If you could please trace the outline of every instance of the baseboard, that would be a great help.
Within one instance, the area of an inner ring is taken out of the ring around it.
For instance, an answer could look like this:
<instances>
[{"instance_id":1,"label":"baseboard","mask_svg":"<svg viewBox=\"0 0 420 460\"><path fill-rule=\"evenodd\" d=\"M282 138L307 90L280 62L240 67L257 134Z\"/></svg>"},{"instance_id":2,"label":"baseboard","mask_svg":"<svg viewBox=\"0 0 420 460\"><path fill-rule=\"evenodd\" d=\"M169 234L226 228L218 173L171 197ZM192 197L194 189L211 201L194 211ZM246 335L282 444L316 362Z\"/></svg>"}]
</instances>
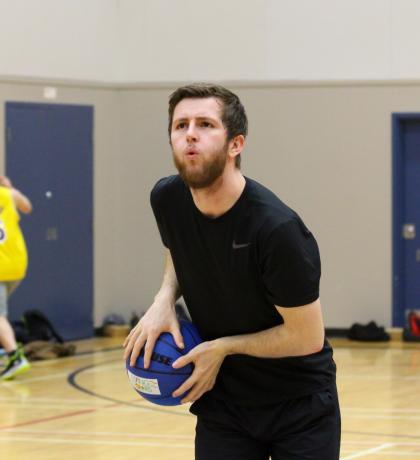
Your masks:
<instances>
[{"instance_id":1,"label":"baseboard","mask_svg":"<svg viewBox=\"0 0 420 460\"><path fill-rule=\"evenodd\" d=\"M347 338L349 330L349 328L326 328L326 336L329 338ZM387 328L386 330L390 335L392 340L402 341L402 336L403 328ZM95 336L99 337L101 336L105 336L103 327L95 328Z\"/></svg>"},{"instance_id":2,"label":"baseboard","mask_svg":"<svg viewBox=\"0 0 420 460\"><path fill-rule=\"evenodd\" d=\"M326 328L326 336L330 338L346 338L348 335L349 328Z\"/></svg>"},{"instance_id":3,"label":"baseboard","mask_svg":"<svg viewBox=\"0 0 420 460\"><path fill-rule=\"evenodd\" d=\"M349 328L326 328L326 336L330 338L347 338L349 330ZM398 328L394 327L392 328L386 328L386 332L391 335L390 336L392 341L401 341L404 339L402 338L403 332L403 328Z\"/></svg>"}]
</instances>

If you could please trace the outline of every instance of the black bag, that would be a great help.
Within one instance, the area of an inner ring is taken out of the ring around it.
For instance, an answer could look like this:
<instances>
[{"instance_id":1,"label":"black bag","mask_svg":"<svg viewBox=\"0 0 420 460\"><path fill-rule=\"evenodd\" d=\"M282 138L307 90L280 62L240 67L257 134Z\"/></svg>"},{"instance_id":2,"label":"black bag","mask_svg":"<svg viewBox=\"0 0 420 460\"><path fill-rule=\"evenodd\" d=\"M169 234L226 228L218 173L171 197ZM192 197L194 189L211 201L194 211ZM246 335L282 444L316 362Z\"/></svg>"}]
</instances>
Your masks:
<instances>
[{"instance_id":1,"label":"black bag","mask_svg":"<svg viewBox=\"0 0 420 460\"><path fill-rule=\"evenodd\" d=\"M352 325L348 332L348 338L351 340L364 341L371 342L380 341L382 342L390 340L390 335L385 331L384 327L380 327L373 321L372 321L365 325L357 323Z\"/></svg>"},{"instance_id":2,"label":"black bag","mask_svg":"<svg viewBox=\"0 0 420 460\"><path fill-rule=\"evenodd\" d=\"M64 341L55 329L48 318L39 310L28 310L22 314L22 320L14 323L14 326L17 340L23 343L27 343L39 340L63 343Z\"/></svg>"},{"instance_id":3,"label":"black bag","mask_svg":"<svg viewBox=\"0 0 420 460\"><path fill-rule=\"evenodd\" d=\"M15 335L16 339L16 341L20 343L25 344L29 342L29 336L24 323L22 320L18 320L14 321L11 321L11 325Z\"/></svg>"}]
</instances>

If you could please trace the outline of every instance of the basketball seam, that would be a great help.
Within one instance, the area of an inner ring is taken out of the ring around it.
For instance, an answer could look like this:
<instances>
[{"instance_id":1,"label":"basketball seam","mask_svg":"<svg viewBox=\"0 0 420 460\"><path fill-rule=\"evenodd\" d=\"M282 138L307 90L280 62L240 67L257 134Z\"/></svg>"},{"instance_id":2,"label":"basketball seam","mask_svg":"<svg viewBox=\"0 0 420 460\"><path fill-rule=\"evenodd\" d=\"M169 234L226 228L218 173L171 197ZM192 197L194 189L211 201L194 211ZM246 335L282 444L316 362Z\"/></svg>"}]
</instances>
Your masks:
<instances>
[{"instance_id":1,"label":"basketball seam","mask_svg":"<svg viewBox=\"0 0 420 460\"><path fill-rule=\"evenodd\" d=\"M172 348L177 351L181 353L183 352L183 349L180 348L167 341L164 339L160 338L159 340ZM194 336L188 328L189 323L184 322L183 324L187 326L186 328L185 326L185 331L188 332L191 338L193 343L196 345L197 345L201 342L197 342ZM182 322L181 324L181 332L182 330Z\"/></svg>"},{"instance_id":2,"label":"basketball seam","mask_svg":"<svg viewBox=\"0 0 420 460\"><path fill-rule=\"evenodd\" d=\"M186 327L185 330L190 336L192 340L192 342L196 345L197 345L201 342L197 342L196 339L192 333L189 328ZM184 323L187 324L189 323Z\"/></svg>"},{"instance_id":3,"label":"basketball seam","mask_svg":"<svg viewBox=\"0 0 420 460\"><path fill-rule=\"evenodd\" d=\"M174 349L175 350L180 353L182 353L183 350L179 348L176 346L175 346L169 342L168 343L165 339L159 338L158 340Z\"/></svg>"},{"instance_id":4,"label":"basketball seam","mask_svg":"<svg viewBox=\"0 0 420 460\"><path fill-rule=\"evenodd\" d=\"M133 370L133 368L139 370L155 374L159 374L174 375L178 376L179 375L192 375L189 373L167 372L163 371L159 371L147 369L140 367L131 367ZM130 372L138 377L142 378L142 377L135 374L131 371ZM172 368L170 368L173 370L176 370ZM127 371L129 370L128 368Z\"/></svg>"}]
</instances>

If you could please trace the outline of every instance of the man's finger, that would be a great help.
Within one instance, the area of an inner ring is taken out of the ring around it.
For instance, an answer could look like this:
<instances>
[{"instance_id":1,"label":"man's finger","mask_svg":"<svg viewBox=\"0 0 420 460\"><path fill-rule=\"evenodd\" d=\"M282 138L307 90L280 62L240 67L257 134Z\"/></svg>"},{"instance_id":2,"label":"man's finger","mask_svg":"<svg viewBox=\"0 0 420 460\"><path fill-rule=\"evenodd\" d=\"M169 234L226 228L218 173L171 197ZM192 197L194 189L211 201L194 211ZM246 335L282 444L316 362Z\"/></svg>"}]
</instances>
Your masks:
<instances>
[{"instance_id":1,"label":"man's finger","mask_svg":"<svg viewBox=\"0 0 420 460\"><path fill-rule=\"evenodd\" d=\"M144 345L144 340L140 335L135 341L132 347L130 359L130 366L134 366L141 351Z\"/></svg>"},{"instance_id":2,"label":"man's finger","mask_svg":"<svg viewBox=\"0 0 420 460\"><path fill-rule=\"evenodd\" d=\"M135 342L137 339L137 334L134 334L135 331L133 329L133 333L130 338L129 336L127 339L128 341L126 345L125 346L124 359L126 360L129 356L134 346Z\"/></svg>"},{"instance_id":3,"label":"man's finger","mask_svg":"<svg viewBox=\"0 0 420 460\"><path fill-rule=\"evenodd\" d=\"M204 395L204 391L200 390L201 391L196 390L195 387L181 400L182 405L183 404L189 402L194 402L202 396L203 393Z\"/></svg>"},{"instance_id":4,"label":"man's finger","mask_svg":"<svg viewBox=\"0 0 420 460\"><path fill-rule=\"evenodd\" d=\"M145 369L149 368L152 354L157 338L157 337L150 335L149 336L146 343L144 347L144 367Z\"/></svg>"},{"instance_id":5,"label":"man's finger","mask_svg":"<svg viewBox=\"0 0 420 460\"><path fill-rule=\"evenodd\" d=\"M125 339L123 345L123 347L126 347L129 341L133 334L135 329L133 328L129 333Z\"/></svg>"},{"instance_id":6,"label":"man's finger","mask_svg":"<svg viewBox=\"0 0 420 460\"><path fill-rule=\"evenodd\" d=\"M183 394L192 388L195 382L195 380L192 376L186 380L179 388L175 390L172 394L173 397L177 397Z\"/></svg>"},{"instance_id":7,"label":"man's finger","mask_svg":"<svg viewBox=\"0 0 420 460\"><path fill-rule=\"evenodd\" d=\"M140 335L141 331L139 325L136 325L129 333L124 342L124 347L126 347L129 343L133 336L137 337Z\"/></svg>"},{"instance_id":8,"label":"man's finger","mask_svg":"<svg viewBox=\"0 0 420 460\"><path fill-rule=\"evenodd\" d=\"M173 336L175 342L178 347L179 348L184 349L185 347L183 338L178 325L176 325L171 329L171 333Z\"/></svg>"},{"instance_id":9,"label":"man's finger","mask_svg":"<svg viewBox=\"0 0 420 460\"><path fill-rule=\"evenodd\" d=\"M194 402L200 398L203 394L211 389L207 384L203 383L197 382L192 388L190 392L181 400L182 405L183 404L187 402Z\"/></svg>"},{"instance_id":10,"label":"man's finger","mask_svg":"<svg viewBox=\"0 0 420 460\"><path fill-rule=\"evenodd\" d=\"M123 356L126 361L129 356L133 347L133 344L131 342L131 337L125 345L124 355Z\"/></svg>"},{"instance_id":11,"label":"man's finger","mask_svg":"<svg viewBox=\"0 0 420 460\"><path fill-rule=\"evenodd\" d=\"M190 354L189 353L185 355L178 358L173 362L172 366L174 369L178 369L183 367L192 362L192 358Z\"/></svg>"}]
</instances>

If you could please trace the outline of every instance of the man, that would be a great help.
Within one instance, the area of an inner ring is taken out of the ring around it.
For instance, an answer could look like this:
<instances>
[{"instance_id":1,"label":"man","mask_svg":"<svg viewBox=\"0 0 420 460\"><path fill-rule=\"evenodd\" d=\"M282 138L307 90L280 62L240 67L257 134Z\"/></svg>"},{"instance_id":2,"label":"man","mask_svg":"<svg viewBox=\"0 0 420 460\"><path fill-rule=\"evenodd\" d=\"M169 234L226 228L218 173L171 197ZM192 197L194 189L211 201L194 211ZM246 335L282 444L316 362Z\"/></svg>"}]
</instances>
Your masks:
<instances>
[{"instance_id":1,"label":"man","mask_svg":"<svg viewBox=\"0 0 420 460\"><path fill-rule=\"evenodd\" d=\"M161 179L151 192L151 202L163 243L168 249L162 285L148 311L130 333L125 342L125 356L133 365L143 345L145 350L145 367L149 365L155 341L161 332L171 332L178 346L182 347L183 343L174 309L175 302L181 294L204 341L173 364L176 369L192 362L195 367L191 376L173 395L178 396L188 390L183 402L193 402L190 411L197 416L196 439L196 458L200 460L247 459L251 460L282 459L339 460L340 417L331 347L325 339L319 294L320 263L317 242L297 214L263 186L241 174L240 159L247 133L247 117L239 98L227 89L216 85L198 84L179 88L171 96L169 104L169 132L174 162L180 175Z\"/></svg>"},{"instance_id":2,"label":"man","mask_svg":"<svg viewBox=\"0 0 420 460\"><path fill-rule=\"evenodd\" d=\"M6 366L0 374L0 380L8 380L28 370L30 366L22 351L17 345L14 332L7 318L8 310L8 298L25 275L27 266L27 254L25 242L19 226L20 217L18 211L29 214L32 210L32 205L28 198L13 186L9 178L0 175L0 344L8 354L8 360Z\"/></svg>"}]
</instances>

